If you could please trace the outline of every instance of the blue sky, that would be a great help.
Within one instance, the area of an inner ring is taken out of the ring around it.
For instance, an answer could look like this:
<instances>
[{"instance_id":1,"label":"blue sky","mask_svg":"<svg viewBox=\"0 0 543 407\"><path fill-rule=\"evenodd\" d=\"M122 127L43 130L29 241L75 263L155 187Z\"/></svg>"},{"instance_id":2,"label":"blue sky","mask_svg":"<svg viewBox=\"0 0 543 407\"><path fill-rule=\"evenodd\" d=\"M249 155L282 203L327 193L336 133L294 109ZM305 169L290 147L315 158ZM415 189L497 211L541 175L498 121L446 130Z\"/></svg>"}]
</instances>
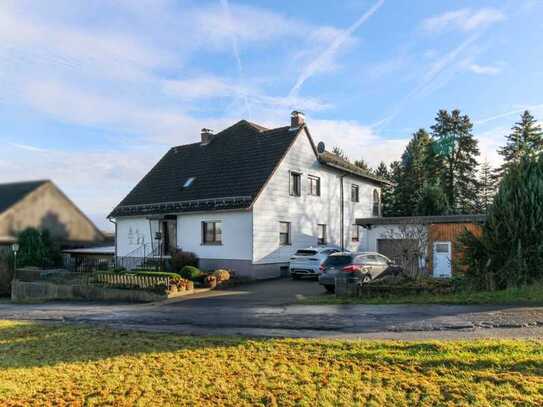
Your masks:
<instances>
[{"instance_id":1,"label":"blue sky","mask_svg":"<svg viewBox=\"0 0 543 407\"><path fill-rule=\"evenodd\" d=\"M459 108L473 119L483 157L497 165L496 149L522 109L529 108L538 119L543 119L543 0L505 1L362 0L354 1L215 1L145 0L92 1L54 0L49 1L3 0L0 5L0 140L3 149L0 158L0 182L51 177L100 227L110 227L104 217L151 167L170 146L197 141L202 126L218 131L243 118L270 126L286 125L292 109L304 110L314 139L342 147L354 159L362 157L372 164L398 159L412 131L431 125L437 110Z\"/></svg>"}]
</instances>

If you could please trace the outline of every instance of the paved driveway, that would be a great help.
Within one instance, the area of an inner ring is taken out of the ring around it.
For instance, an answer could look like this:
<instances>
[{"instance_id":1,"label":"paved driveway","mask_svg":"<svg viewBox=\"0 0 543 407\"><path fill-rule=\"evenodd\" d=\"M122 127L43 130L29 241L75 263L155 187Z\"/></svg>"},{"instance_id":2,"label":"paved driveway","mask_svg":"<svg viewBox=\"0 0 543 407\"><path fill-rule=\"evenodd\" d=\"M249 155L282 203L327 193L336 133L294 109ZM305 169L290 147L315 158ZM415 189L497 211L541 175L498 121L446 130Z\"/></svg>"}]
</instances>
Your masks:
<instances>
[{"instance_id":1,"label":"paved driveway","mask_svg":"<svg viewBox=\"0 0 543 407\"><path fill-rule=\"evenodd\" d=\"M497 306L396 305L296 305L297 297L320 294L323 289L314 281L274 280L246 285L239 289L219 290L161 303L145 304L55 303L33 305L0 304L0 319L21 319L103 324L120 328L212 335L235 334L255 336L328 337L354 337L411 339L426 338L454 338L522 336L531 336L543 337L543 307L528 308Z\"/></svg>"}]
</instances>

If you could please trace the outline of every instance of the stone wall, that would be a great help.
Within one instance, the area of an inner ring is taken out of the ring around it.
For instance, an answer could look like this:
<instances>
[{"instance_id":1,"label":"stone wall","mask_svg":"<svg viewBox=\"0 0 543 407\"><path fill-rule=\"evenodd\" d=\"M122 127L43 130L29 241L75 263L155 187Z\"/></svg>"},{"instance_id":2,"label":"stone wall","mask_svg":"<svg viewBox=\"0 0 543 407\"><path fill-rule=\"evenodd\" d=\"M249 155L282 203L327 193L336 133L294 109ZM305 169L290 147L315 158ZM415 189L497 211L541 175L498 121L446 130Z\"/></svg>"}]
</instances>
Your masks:
<instances>
[{"instance_id":1,"label":"stone wall","mask_svg":"<svg viewBox=\"0 0 543 407\"><path fill-rule=\"evenodd\" d=\"M155 291L148 289L110 288L95 284L89 282L89 273L77 273L64 270L41 270L33 268L16 270L16 276L11 285L11 299L15 302L42 302L54 300L81 300L104 301L135 302L153 302L181 296L193 293L193 290L186 290L172 293Z\"/></svg>"},{"instance_id":2,"label":"stone wall","mask_svg":"<svg viewBox=\"0 0 543 407\"><path fill-rule=\"evenodd\" d=\"M150 302L161 301L171 297L166 293L158 293L146 290L124 289L116 289L93 286L80 285L58 284L43 281L29 282L15 280L12 285L11 296L12 301L17 302L42 302L54 300L82 300L105 301L136 302ZM186 290L183 294L190 293Z\"/></svg>"}]
</instances>

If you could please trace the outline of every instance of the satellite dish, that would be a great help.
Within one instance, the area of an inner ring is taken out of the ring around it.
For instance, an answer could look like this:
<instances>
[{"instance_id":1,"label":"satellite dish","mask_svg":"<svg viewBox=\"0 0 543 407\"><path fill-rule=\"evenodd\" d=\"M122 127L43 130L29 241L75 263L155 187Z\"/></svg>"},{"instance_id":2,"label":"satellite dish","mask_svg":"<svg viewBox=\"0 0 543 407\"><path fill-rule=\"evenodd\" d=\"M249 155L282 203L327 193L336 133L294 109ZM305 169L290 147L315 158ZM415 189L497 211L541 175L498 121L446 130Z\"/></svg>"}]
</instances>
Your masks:
<instances>
[{"instance_id":1,"label":"satellite dish","mask_svg":"<svg viewBox=\"0 0 543 407\"><path fill-rule=\"evenodd\" d=\"M325 151L325 146L324 142L320 141L322 142L319 142L317 146L317 150L319 154L323 154Z\"/></svg>"}]
</instances>

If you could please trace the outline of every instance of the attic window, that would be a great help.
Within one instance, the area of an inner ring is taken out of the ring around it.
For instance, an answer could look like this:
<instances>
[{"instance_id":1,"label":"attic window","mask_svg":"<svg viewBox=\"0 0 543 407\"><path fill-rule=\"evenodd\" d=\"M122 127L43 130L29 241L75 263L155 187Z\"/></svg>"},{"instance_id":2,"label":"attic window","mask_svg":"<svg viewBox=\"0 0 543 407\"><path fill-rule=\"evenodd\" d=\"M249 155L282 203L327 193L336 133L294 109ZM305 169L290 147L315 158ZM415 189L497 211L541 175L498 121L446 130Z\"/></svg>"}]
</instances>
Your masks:
<instances>
[{"instance_id":1,"label":"attic window","mask_svg":"<svg viewBox=\"0 0 543 407\"><path fill-rule=\"evenodd\" d=\"M189 188L193 183L195 179L195 177L190 177L192 178L188 178L185 182L183 186L183 188Z\"/></svg>"}]
</instances>

